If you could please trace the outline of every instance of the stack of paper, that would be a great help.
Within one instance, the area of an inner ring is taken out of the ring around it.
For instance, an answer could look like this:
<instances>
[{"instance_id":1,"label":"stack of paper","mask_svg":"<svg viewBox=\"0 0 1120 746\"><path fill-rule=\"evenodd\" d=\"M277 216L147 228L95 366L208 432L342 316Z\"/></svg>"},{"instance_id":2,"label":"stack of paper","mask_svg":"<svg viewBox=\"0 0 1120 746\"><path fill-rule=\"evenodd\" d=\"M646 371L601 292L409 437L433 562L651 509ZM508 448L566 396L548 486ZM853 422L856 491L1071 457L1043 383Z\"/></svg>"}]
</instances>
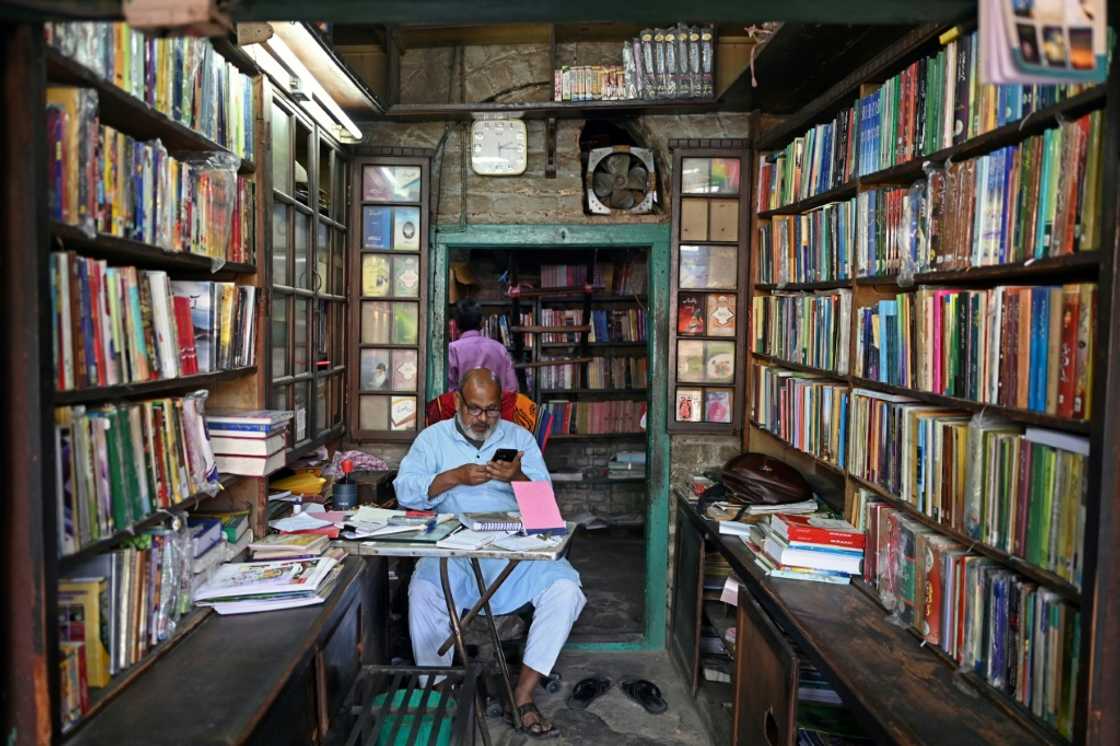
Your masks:
<instances>
[{"instance_id":1,"label":"stack of paper","mask_svg":"<svg viewBox=\"0 0 1120 746\"><path fill-rule=\"evenodd\" d=\"M501 539L511 536L516 532L488 531L475 531L465 528L436 542L436 546L441 548L465 550L476 550L490 545Z\"/></svg>"},{"instance_id":2,"label":"stack of paper","mask_svg":"<svg viewBox=\"0 0 1120 746\"><path fill-rule=\"evenodd\" d=\"M313 559L272 561L227 564L218 569L214 576L198 590L195 600L198 605L213 607L220 615L292 608L319 604L326 598L336 576L332 577L332 571L340 567L337 557L329 555Z\"/></svg>"},{"instance_id":3,"label":"stack of paper","mask_svg":"<svg viewBox=\"0 0 1120 746\"><path fill-rule=\"evenodd\" d=\"M249 545L254 560L277 560L316 557L322 554L329 544L328 536L314 534L271 534L254 543Z\"/></svg>"}]
</instances>

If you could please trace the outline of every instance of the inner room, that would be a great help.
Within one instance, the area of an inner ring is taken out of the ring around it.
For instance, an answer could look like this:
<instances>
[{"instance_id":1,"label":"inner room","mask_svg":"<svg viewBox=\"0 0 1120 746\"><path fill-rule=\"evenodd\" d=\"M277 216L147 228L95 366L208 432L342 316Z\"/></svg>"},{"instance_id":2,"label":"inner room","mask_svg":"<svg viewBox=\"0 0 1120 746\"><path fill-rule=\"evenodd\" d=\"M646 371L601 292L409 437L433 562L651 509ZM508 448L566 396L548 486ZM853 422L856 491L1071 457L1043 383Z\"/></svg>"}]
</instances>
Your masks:
<instances>
[{"instance_id":1,"label":"inner room","mask_svg":"<svg viewBox=\"0 0 1120 746\"><path fill-rule=\"evenodd\" d=\"M253 0L0 0L0 172L6 314L0 328L3 472L10 482L3 531L3 740L5 745L522 746L530 741L603 746L1117 746L1120 736L1120 528L1120 372L1117 264L1120 107L1116 5L1099 0L857 0L847 3L464 3Z\"/></svg>"}]
</instances>

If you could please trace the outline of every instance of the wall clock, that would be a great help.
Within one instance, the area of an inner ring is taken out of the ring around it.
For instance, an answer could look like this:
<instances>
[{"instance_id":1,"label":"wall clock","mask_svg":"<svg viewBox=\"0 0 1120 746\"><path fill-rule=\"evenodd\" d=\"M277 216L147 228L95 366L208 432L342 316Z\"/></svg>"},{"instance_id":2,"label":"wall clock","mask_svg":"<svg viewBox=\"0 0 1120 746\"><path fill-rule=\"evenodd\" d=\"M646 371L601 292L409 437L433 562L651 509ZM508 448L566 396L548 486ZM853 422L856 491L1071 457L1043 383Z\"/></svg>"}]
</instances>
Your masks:
<instances>
[{"instance_id":1,"label":"wall clock","mask_svg":"<svg viewBox=\"0 0 1120 746\"><path fill-rule=\"evenodd\" d=\"M483 119L474 121L471 131L471 165L476 174L488 176L510 176L524 174L527 164L527 146L526 127L524 121L519 119Z\"/></svg>"}]
</instances>

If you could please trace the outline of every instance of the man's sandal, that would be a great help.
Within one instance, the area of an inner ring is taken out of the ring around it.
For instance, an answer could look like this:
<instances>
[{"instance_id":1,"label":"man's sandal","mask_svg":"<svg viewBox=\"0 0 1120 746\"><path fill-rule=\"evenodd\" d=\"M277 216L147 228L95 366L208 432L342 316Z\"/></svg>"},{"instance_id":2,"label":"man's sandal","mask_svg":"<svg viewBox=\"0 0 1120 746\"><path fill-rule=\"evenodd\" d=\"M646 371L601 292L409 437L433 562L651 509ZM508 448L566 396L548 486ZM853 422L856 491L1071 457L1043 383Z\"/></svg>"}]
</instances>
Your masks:
<instances>
[{"instance_id":1,"label":"man's sandal","mask_svg":"<svg viewBox=\"0 0 1120 746\"><path fill-rule=\"evenodd\" d=\"M531 738L551 738L559 735L559 731L551 721L547 720L532 701L517 707L517 711L522 723L520 731ZM512 714L507 712L505 716L506 722L512 726L514 723ZM529 724L525 724L524 720L527 715L535 715L536 720Z\"/></svg>"}]
</instances>

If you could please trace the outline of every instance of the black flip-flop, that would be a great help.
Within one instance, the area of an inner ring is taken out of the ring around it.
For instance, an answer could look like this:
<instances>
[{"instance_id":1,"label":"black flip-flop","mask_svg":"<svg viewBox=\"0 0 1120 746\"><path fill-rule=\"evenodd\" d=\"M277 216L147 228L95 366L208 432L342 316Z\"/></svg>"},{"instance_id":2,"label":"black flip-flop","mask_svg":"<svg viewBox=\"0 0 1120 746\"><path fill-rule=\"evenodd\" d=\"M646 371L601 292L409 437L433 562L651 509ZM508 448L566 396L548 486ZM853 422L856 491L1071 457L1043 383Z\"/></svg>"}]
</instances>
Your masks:
<instances>
[{"instance_id":1,"label":"black flip-flop","mask_svg":"<svg viewBox=\"0 0 1120 746\"><path fill-rule=\"evenodd\" d=\"M651 714L659 714L665 712L668 707L658 687L650 681L642 679L625 680L620 683L620 687L627 696L639 704Z\"/></svg>"},{"instance_id":2,"label":"black flip-flop","mask_svg":"<svg viewBox=\"0 0 1120 746\"><path fill-rule=\"evenodd\" d=\"M594 700L609 690L612 684L609 678L602 676L593 676L579 681L573 688L568 701L569 706L578 709L585 709Z\"/></svg>"}]
</instances>

